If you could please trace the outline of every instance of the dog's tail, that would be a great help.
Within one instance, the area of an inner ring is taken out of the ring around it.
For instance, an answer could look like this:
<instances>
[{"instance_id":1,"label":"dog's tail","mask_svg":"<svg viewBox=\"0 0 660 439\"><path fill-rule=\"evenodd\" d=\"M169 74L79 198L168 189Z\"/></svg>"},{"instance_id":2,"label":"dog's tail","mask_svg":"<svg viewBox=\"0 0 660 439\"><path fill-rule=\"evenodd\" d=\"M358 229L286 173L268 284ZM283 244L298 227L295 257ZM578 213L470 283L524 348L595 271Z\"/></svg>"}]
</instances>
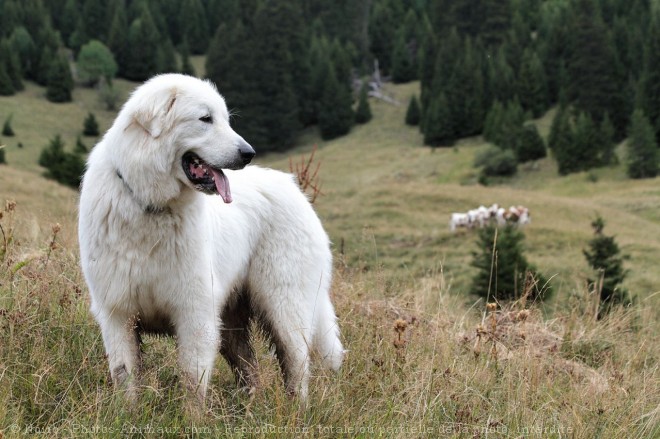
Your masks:
<instances>
[{"instance_id":1,"label":"dog's tail","mask_svg":"<svg viewBox=\"0 0 660 439\"><path fill-rule=\"evenodd\" d=\"M314 339L316 349L322 361L323 366L337 372L341 366L346 352L343 347L339 337L339 329L333 307L328 300L327 306L324 307L323 312L318 315L316 320L317 324Z\"/></svg>"}]
</instances>

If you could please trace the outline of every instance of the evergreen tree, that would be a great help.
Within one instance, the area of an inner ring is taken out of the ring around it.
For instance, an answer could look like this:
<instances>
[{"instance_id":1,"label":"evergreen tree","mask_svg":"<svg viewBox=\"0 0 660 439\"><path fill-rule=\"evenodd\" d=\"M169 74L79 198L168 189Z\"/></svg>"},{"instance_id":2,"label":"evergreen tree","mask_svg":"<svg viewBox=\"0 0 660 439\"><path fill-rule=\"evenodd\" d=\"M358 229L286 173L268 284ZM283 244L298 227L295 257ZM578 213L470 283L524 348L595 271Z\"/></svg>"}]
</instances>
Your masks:
<instances>
[{"instance_id":1,"label":"evergreen tree","mask_svg":"<svg viewBox=\"0 0 660 439\"><path fill-rule=\"evenodd\" d=\"M515 151L518 162L523 163L540 159L546 157L547 153L545 144L534 124L527 124L520 129L515 143Z\"/></svg>"},{"instance_id":2,"label":"evergreen tree","mask_svg":"<svg viewBox=\"0 0 660 439\"><path fill-rule=\"evenodd\" d=\"M558 165L558 171L562 176L574 171L572 170L576 167L572 164L573 156L573 152L575 135L572 127L569 113L566 109L560 108L553 120L548 141L550 149L552 150Z\"/></svg>"},{"instance_id":3,"label":"evergreen tree","mask_svg":"<svg viewBox=\"0 0 660 439\"><path fill-rule=\"evenodd\" d=\"M365 82L361 88L359 96L358 103L355 113L355 122L359 124L364 124L371 120L372 115L368 99L368 84Z\"/></svg>"},{"instance_id":4,"label":"evergreen tree","mask_svg":"<svg viewBox=\"0 0 660 439\"><path fill-rule=\"evenodd\" d=\"M574 172L591 169L600 165L600 149L598 129L594 122L589 114L582 112L578 116L575 127L575 132L572 165L572 171Z\"/></svg>"},{"instance_id":5,"label":"evergreen tree","mask_svg":"<svg viewBox=\"0 0 660 439\"><path fill-rule=\"evenodd\" d=\"M501 45L505 39L509 29L512 14L510 0L486 0L480 5L484 12L483 22L481 27L480 36L486 45L492 47L497 47Z\"/></svg>"},{"instance_id":6,"label":"evergreen tree","mask_svg":"<svg viewBox=\"0 0 660 439\"><path fill-rule=\"evenodd\" d=\"M182 40L187 40L191 53L196 54L202 54L207 51L210 38L210 33L205 10L201 0L184 0L179 10L179 25Z\"/></svg>"},{"instance_id":7,"label":"evergreen tree","mask_svg":"<svg viewBox=\"0 0 660 439\"><path fill-rule=\"evenodd\" d=\"M516 87L516 79L515 74L508 62L506 56L505 47L500 47L497 51L496 55L488 58L487 73L487 90L488 102L499 101L504 103L514 98L517 92Z\"/></svg>"},{"instance_id":8,"label":"evergreen tree","mask_svg":"<svg viewBox=\"0 0 660 439\"><path fill-rule=\"evenodd\" d=\"M99 136L99 127L94 114L90 112L84 121L83 126L83 136Z\"/></svg>"},{"instance_id":9,"label":"evergreen tree","mask_svg":"<svg viewBox=\"0 0 660 439\"><path fill-rule=\"evenodd\" d=\"M350 92L339 82L332 66L328 64L329 70L325 76L325 81L323 85L323 92L319 106L318 123L321 136L324 140L330 140L344 135L349 132L355 117L352 109Z\"/></svg>"},{"instance_id":10,"label":"evergreen tree","mask_svg":"<svg viewBox=\"0 0 660 439\"><path fill-rule=\"evenodd\" d=\"M12 83L13 89L17 91L23 90L24 87L22 81L21 63L17 53L12 50L9 40L3 38L0 42L0 64L5 64L7 74L10 78Z\"/></svg>"},{"instance_id":11,"label":"evergreen tree","mask_svg":"<svg viewBox=\"0 0 660 439\"><path fill-rule=\"evenodd\" d=\"M424 144L431 146L451 146L455 142L456 138L453 122L453 118L449 108L448 101L444 93L431 101L429 107L424 114Z\"/></svg>"},{"instance_id":12,"label":"evergreen tree","mask_svg":"<svg viewBox=\"0 0 660 439\"><path fill-rule=\"evenodd\" d=\"M24 77L28 77L31 75L34 65L37 61L37 56L38 52L34 40L28 32L22 25L13 30L10 39L10 49L18 58L21 75Z\"/></svg>"},{"instance_id":13,"label":"evergreen tree","mask_svg":"<svg viewBox=\"0 0 660 439\"><path fill-rule=\"evenodd\" d=\"M60 22L58 28L61 34L63 41L67 43L70 41L72 35L76 30L81 20L81 12L77 0L67 0L63 8L60 18Z\"/></svg>"},{"instance_id":14,"label":"evergreen tree","mask_svg":"<svg viewBox=\"0 0 660 439\"><path fill-rule=\"evenodd\" d=\"M84 0L82 11L82 20L85 38L85 41L80 42L85 43L90 39L94 39L104 41L107 34L107 24L109 20L106 15L107 7L104 1L98 0Z\"/></svg>"},{"instance_id":15,"label":"evergreen tree","mask_svg":"<svg viewBox=\"0 0 660 439\"><path fill-rule=\"evenodd\" d=\"M69 102L72 100L73 81L69 64L67 60L62 56L56 56L49 70L47 87L46 92L46 96L49 101L58 103Z\"/></svg>"},{"instance_id":16,"label":"evergreen tree","mask_svg":"<svg viewBox=\"0 0 660 439\"><path fill-rule=\"evenodd\" d=\"M2 131L2 135L6 137L12 137L16 134L15 133L11 125L11 123L13 115L10 114L5 120Z\"/></svg>"},{"instance_id":17,"label":"evergreen tree","mask_svg":"<svg viewBox=\"0 0 660 439\"><path fill-rule=\"evenodd\" d=\"M411 98L406 112L405 121L406 124L412 126L416 126L420 124L421 115L419 106L416 95L413 95Z\"/></svg>"},{"instance_id":18,"label":"evergreen tree","mask_svg":"<svg viewBox=\"0 0 660 439\"><path fill-rule=\"evenodd\" d=\"M644 111L654 129L655 139L660 142L660 7L652 8L652 17L648 32L644 61L644 67L639 95L639 105Z\"/></svg>"},{"instance_id":19,"label":"evergreen tree","mask_svg":"<svg viewBox=\"0 0 660 439\"><path fill-rule=\"evenodd\" d=\"M623 92L626 84L610 35L601 15L600 9L596 0L577 0L574 4L574 11L575 17L571 24L572 41L570 47L570 56L568 60L568 71L570 79L569 95L577 109L587 113L593 121L600 122L607 111L609 114L619 139L624 135L628 120Z\"/></svg>"},{"instance_id":20,"label":"evergreen tree","mask_svg":"<svg viewBox=\"0 0 660 439\"><path fill-rule=\"evenodd\" d=\"M6 164L5 150L4 145L0 145L0 164Z\"/></svg>"},{"instance_id":21,"label":"evergreen tree","mask_svg":"<svg viewBox=\"0 0 660 439\"><path fill-rule=\"evenodd\" d=\"M627 146L628 146L628 154L627 173L632 178L655 178L658 174L658 169L660 165L660 154L651 123L645 115L643 111L638 109L633 113Z\"/></svg>"},{"instance_id":22,"label":"evergreen tree","mask_svg":"<svg viewBox=\"0 0 660 439\"><path fill-rule=\"evenodd\" d=\"M400 24L397 20L395 9L395 2L390 0L376 0L374 4L373 10L370 17L369 27L370 45L370 51L378 62L381 69L385 75L390 72L392 64L391 58L394 51L394 47L393 42L397 41L395 34Z\"/></svg>"},{"instance_id":23,"label":"evergreen tree","mask_svg":"<svg viewBox=\"0 0 660 439\"><path fill-rule=\"evenodd\" d=\"M605 221L599 216L591 223L595 235L589 243L589 250L583 250L584 255L592 269L596 272L597 278L588 280L596 288L600 290L600 306L598 316L600 319L615 306L620 305L628 306L632 304L628 291L620 286L628 273L623 267L624 256L621 255L620 250L614 238L603 234L603 229L605 225Z\"/></svg>"},{"instance_id":24,"label":"evergreen tree","mask_svg":"<svg viewBox=\"0 0 660 439\"><path fill-rule=\"evenodd\" d=\"M524 110L530 111L535 118L542 116L548 105L548 99L545 74L543 70L543 66L539 58L535 52L529 48L524 51L518 76L517 86L517 95Z\"/></svg>"},{"instance_id":25,"label":"evergreen tree","mask_svg":"<svg viewBox=\"0 0 660 439\"><path fill-rule=\"evenodd\" d=\"M479 230L477 250L472 252L473 259L471 265L478 270L472 281L472 292L484 298L488 301L509 301L519 299L524 294L529 294L528 299L534 301L543 300L550 296L551 292L546 279L538 271L535 267L526 260L523 247L524 235L521 230L513 226L506 226L499 229L491 225Z\"/></svg>"},{"instance_id":26,"label":"evergreen tree","mask_svg":"<svg viewBox=\"0 0 660 439\"><path fill-rule=\"evenodd\" d=\"M483 134L484 139L497 145L502 143L502 132L501 134L504 118L505 108L499 100L495 100L492 105L485 118Z\"/></svg>"},{"instance_id":27,"label":"evergreen tree","mask_svg":"<svg viewBox=\"0 0 660 439\"><path fill-rule=\"evenodd\" d=\"M609 165L617 162L617 158L615 152L615 129L609 117L609 113L605 113L604 117L600 124L597 134L598 138L597 142L600 147L600 165Z\"/></svg>"},{"instance_id":28,"label":"evergreen tree","mask_svg":"<svg viewBox=\"0 0 660 439\"><path fill-rule=\"evenodd\" d=\"M161 37L156 27L151 14L147 6L143 6L139 17L134 20L129 27L127 41L126 45L129 49L126 54L126 65L124 71L124 77L131 80L138 81L143 81L149 78L158 72L158 50L161 44Z\"/></svg>"},{"instance_id":29,"label":"evergreen tree","mask_svg":"<svg viewBox=\"0 0 660 439\"><path fill-rule=\"evenodd\" d=\"M173 44L170 38L166 38L164 42L157 48L156 63L156 73L172 73L178 71L176 52Z\"/></svg>"},{"instance_id":30,"label":"evergreen tree","mask_svg":"<svg viewBox=\"0 0 660 439\"><path fill-rule=\"evenodd\" d=\"M112 53L117 64L117 75L121 77L125 77L126 68L128 60L128 54L129 50L128 45L128 24L124 5L120 3L115 9L110 28L107 44Z\"/></svg>"},{"instance_id":31,"label":"evergreen tree","mask_svg":"<svg viewBox=\"0 0 660 439\"><path fill-rule=\"evenodd\" d=\"M413 57L406 41L404 32L400 31L397 35L395 45L393 49L392 60L392 80L396 83L404 83L415 79L417 74L416 67L413 61Z\"/></svg>"},{"instance_id":32,"label":"evergreen tree","mask_svg":"<svg viewBox=\"0 0 660 439\"><path fill-rule=\"evenodd\" d=\"M15 94L15 89L11 78L7 71L6 63L0 63L0 96L10 96Z\"/></svg>"},{"instance_id":33,"label":"evergreen tree","mask_svg":"<svg viewBox=\"0 0 660 439\"><path fill-rule=\"evenodd\" d=\"M34 78L37 83L42 86L46 86L48 82L51 65L55 62L56 58L55 52L49 48L51 47L44 47L42 50L39 58L37 72L38 70L37 76Z\"/></svg>"}]
</instances>

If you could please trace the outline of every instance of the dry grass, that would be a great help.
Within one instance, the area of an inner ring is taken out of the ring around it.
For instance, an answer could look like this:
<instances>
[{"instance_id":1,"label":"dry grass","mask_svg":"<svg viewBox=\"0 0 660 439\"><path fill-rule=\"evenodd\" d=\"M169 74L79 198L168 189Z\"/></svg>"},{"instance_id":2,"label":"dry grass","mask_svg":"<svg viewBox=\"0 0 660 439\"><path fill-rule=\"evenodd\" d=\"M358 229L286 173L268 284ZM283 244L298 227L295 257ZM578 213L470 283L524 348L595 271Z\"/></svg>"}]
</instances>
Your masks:
<instances>
[{"instance_id":1,"label":"dry grass","mask_svg":"<svg viewBox=\"0 0 660 439\"><path fill-rule=\"evenodd\" d=\"M309 407L304 412L285 395L276 363L262 338L256 338L264 387L251 398L237 391L228 367L219 359L213 380L208 413L200 417L185 412L179 393L174 341L150 337L145 340L145 384L139 404L131 410L111 388L99 330L89 315L86 288L79 269L76 233L76 193L40 178L34 151L17 161L8 153L9 167L0 166L0 201L17 200L15 212L3 211L2 228L14 237L0 257L0 438L45 434L49 437L96 437L121 434L132 437L193 436L268 437L272 436L495 437L651 438L660 436L660 322L657 262L660 258L660 192L656 181L626 181L620 167L597 170L598 182L591 182L585 173L558 179L551 160L540 161L537 168L524 168L514 180L495 187L476 186L472 158L484 145L480 138L466 139L455 148L431 150L422 147L418 130L402 125L405 108L372 101L373 122L355 128L349 137L323 143L313 131L305 134L291 161L302 164L316 143L324 194L314 203L335 243L336 271L333 294L348 355L338 376L315 370ZM550 307L536 308L521 303L491 309L467 294L472 272L469 263L475 240L471 233L450 234L447 224L449 213L491 203L528 205L534 221L526 230L527 255L559 288ZM589 224L597 211L607 220L606 233L613 234L631 259L626 263L631 272L626 285L638 298L636 306L598 321L594 318L596 296L585 287L586 264L581 253L591 235ZM82 103L70 121L48 119L17 126L39 146L62 126L74 134L95 98L83 89ZM3 112L12 104L28 115L44 102L37 88L0 104ZM417 83L390 88L389 93L404 104L417 87ZM259 157L260 163L288 171L289 156ZM108 126L112 114L100 118L102 129ZM550 118L538 120L542 133Z\"/></svg>"},{"instance_id":2,"label":"dry grass","mask_svg":"<svg viewBox=\"0 0 660 439\"><path fill-rule=\"evenodd\" d=\"M478 302L467 308L462 297L452 294L441 269L404 286L395 297L383 298L388 283L386 273L347 267L339 261L333 291L345 343L350 351L338 376L316 369L308 410L301 411L285 394L275 361L261 337L257 341L264 386L251 398L236 389L227 366L219 359L206 416L188 415L179 396L174 344L172 340L150 337L145 340L145 383L138 407L128 408L111 388L99 332L87 312L88 301L73 249L51 243L60 231L54 228L50 237L39 242L9 245L0 273L0 430L4 437L18 437L25 433L57 437L102 436L122 433L134 437L184 436L192 432L241 437L291 436L322 437L373 435L392 437L637 437L642 438L660 435L660 372L658 368L659 337L657 313L645 306L618 312L601 321L595 319L594 295L584 291L573 297L568 311L547 319L539 310L520 303L501 308ZM22 219L20 204L15 212L4 211L2 223L6 231Z\"/></svg>"}]
</instances>

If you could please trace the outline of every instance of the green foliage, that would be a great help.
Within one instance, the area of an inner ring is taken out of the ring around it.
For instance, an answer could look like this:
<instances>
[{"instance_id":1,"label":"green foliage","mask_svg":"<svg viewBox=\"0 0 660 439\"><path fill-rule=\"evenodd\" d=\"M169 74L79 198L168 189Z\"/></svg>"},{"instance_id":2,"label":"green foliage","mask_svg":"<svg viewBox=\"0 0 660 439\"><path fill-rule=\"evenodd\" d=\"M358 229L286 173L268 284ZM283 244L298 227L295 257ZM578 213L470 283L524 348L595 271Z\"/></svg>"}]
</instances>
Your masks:
<instances>
[{"instance_id":1,"label":"green foliage","mask_svg":"<svg viewBox=\"0 0 660 439\"><path fill-rule=\"evenodd\" d=\"M424 113L424 144L431 146L452 146L456 139L453 119L446 96L442 94L431 101L429 106Z\"/></svg>"},{"instance_id":2,"label":"green foliage","mask_svg":"<svg viewBox=\"0 0 660 439\"><path fill-rule=\"evenodd\" d=\"M49 69L47 88L46 92L46 96L49 101L58 103L69 102L72 100L72 92L74 85L69 64L65 57L61 56L56 56Z\"/></svg>"},{"instance_id":3,"label":"green foliage","mask_svg":"<svg viewBox=\"0 0 660 439\"><path fill-rule=\"evenodd\" d=\"M179 11L179 25L182 39L188 42L190 51L194 54L202 54L207 51L211 35L208 27L208 23L203 5L200 0L184 0L181 5Z\"/></svg>"},{"instance_id":4,"label":"green foliage","mask_svg":"<svg viewBox=\"0 0 660 439\"><path fill-rule=\"evenodd\" d=\"M103 77L107 82L111 82L112 78L116 75L118 68L112 53L107 46L97 40L92 40L82 47L77 58L77 67L79 80L88 85L95 85Z\"/></svg>"},{"instance_id":5,"label":"green foliage","mask_svg":"<svg viewBox=\"0 0 660 439\"><path fill-rule=\"evenodd\" d=\"M74 148L74 154L83 155L87 154L88 153L88 149L86 145L83 142L80 136L77 136L76 143L76 144Z\"/></svg>"},{"instance_id":6,"label":"green foliage","mask_svg":"<svg viewBox=\"0 0 660 439\"><path fill-rule=\"evenodd\" d=\"M5 146L4 145L0 145L0 164L6 164L5 150Z\"/></svg>"},{"instance_id":7,"label":"green foliage","mask_svg":"<svg viewBox=\"0 0 660 439\"><path fill-rule=\"evenodd\" d=\"M642 110L638 109L633 113L627 146L628 148L628 154L627 173L632 178L655 178L658 174L658 169L660 165L660 154L654 132L650 122Z\"/></svg>"},{"instance_id":8,"label":"green foliage","mask_svg":"<svg viewBox=\"0 0 660 439\"><path fill-rule=\"evenodd\" d=\"M355 117L351 105L351 94L348 87L338 81L333 68L327 63L328 71L325 76L325 80L323 84L323 91L319 105L318 122L321 137L325 140L330 140L345 135L350 131Z\"/></svg>"},{"instance_id":9,"label":"green foliage","mask_svg":"<svg viewBox=\"0 0 660 439\"><path fill-rule=\"evenodd\" d=\"M488 226L479 230L477 245L477 250L472 252L472 260L471 265L478 270L472 281L472 293L484 298L489 302L496 301L500 302L516 300L525 295L528 300L538 301L548 298L551 293L548 282L538 271L534 266L527 261L524 255L524 235L520 229L513 226L507 226L500 228L493 226Z\"/></svg>"},{"instance_id":10,"label":"green foliage","mask_svg":"<svg viewBox=\"0 0 660 439\"><path fill-rule=\"evenodd\" d=\"M39 165L47 169L45 176L73 188L79 188L85 166L85 160L79 152L68 152L64 150L65 146L60 135L56 135L47 146L43 148L39 158ZM81 150L79 145L76 150Z\"/></svg>"},{"instance_id":11,"label":"green foliage","mask_svg":"<svg viewBox=\"0 0 660 439\"><path fill-rule=\"evenodd\" d=\"M545 144L536 127L536 125L528 124L518 130L515 143L515 151L518 162L523 163L530 161L538 160L546 157L547 153Z\"/></svg>"},{"instance_id":12,"label":"green foliage","mask_svg":"<svg viewBox=\"0 0 660 439\"><path fill-rule=\"evenodd\" d=\"M490 146L490 147L478 154L475 158L474 167L481 167L481 175L485 177L504 176L513 176L517 171L517 159L513 149L505 149L495 146Z\"/></svg>"},{"instance_id":13,"label":"green foliage","mask_svg":"<svg viewBox=\"0 0 660 439\"><path fill-rule=\"evenodd\" d=\"M0 64L4 65L5 71L11 83L11 88L15 91L23 90L24 87L22 81L21 63L17 52L15 52L8 39L2 39L0 42Z\"/></svg>"},{"instance_id":14,"label":"green foliage","mask_svg":"<svg viewBox=\"0 0 660 439\"><path fill-rule=\"evenodd\" d=\"M358 100L358 104L355 113L355 123L362 124L366 123L372 119L372 115L368 99L368 83L365 82L361 88Z\"/></svg>"},{"instance_id":15,"label":"green foliage","mask_svg":"<svg viewBox=\"0 0 660 439\"><path fill-rule=\"evenodd\" d=\"M187 41L184 40L182 44L180 49L181 61L181 65L180 72L184 74L192 76L196 76L195 70L190 61L190 53Z\"/></svg>"},{"instance_id":16,"label":"green foliage","mask_svg":"<svg viewBox=\"0 0 660 439\"><path fill-rule=\"evenodd\" d=\"M569 94L577 110L584 112L594 121L599 123L607 112L612 120L618 138L623 137L628 121L628 117L624 94L626 79L621 73L621 69L611 37L601 15L599 4L596 0L577 0L573 5L574 18L570 21L571 36L568 61L568 70L570 81Z\"/></svg>"},{"instance_id":17,"label":"green foliage","mask_svg":"<svg viewBox=\"0 0 660 439\"><path fill-rule=\"evenodd\" d=\"M490 142L503 148L514 148L516 136L522 127L525 119L525 114L521 106L517 100L512 100L503 105L498 101L494 102L485 119L483 133L485 139Z\"/></svg>"},{"instance_id":18,"label":"green foliage","mask_svg":"<svg viewBox=\"0 0 660 439\"><path fill-rule=\"evenodd\" d=\"M538 118L544 113L548 106L548 101L547 82L543 66L536 52L528 48L524 51L518 76L517 87L517 94L523 109L532 113L533 117Z\"/></svg>"},{"instance_id":19,"label":"green foliage","mask_svg":"<svg viewBox=\"0 0 660 439\"><path fill-rule=\"evenodd\" d=\"M123 7L117 7L114 12L107 42L108 47L111 51L117 64L117 74L122 77L125 77L127 64L129 59L128 35L129 29L125 8Z\"/></svg>"},{"instance_id":20,"label":"green foliage","mask_svg":"<svg viewBox=\"0 0 660 439\"><path fill-rule=\"evenodd\" d=\"M10 114L5 120L2 131L2 135L6 137L12 137L16 134L15 133L11 125L11 123L13 115Z\"/></svg>"},{"instance_id":21,"label":"green foliage","mask_svg":"<svg viewBox=\"0 0 660 439\"><path fill-rule=\"evenodd\" d=\"M417 75L417 66L415 62L416 57L416 53L413 52L402 29L397 35L395 45L393 49L392 60L392 80L396 83L404 83L416 79Z\"/></svg>"},{"instance_id":22,"label":"green foliage","mask_svg":"<svg viewBox=\"0 0 660 439\"><path fill-rule=\"evenodd\" d=\"M421 113L416 95L413 95L411 98L406 112L405 121L406 125L415 126L419 125L421 117Z\"/></svg>"},{"instance_id":23,"label":"green foliage","mask_svg":"<svg viewBox=\"0 0 660 439\"><path fill-rule=\"evenodd\" d=\"M145 5L142 9L140 16L133 21L129 27L126 45L127 48L124 71L124 77L131 80L138 81L142 81L146 80L158 72L158 52L162 39L154 22L149 8Z\"/></svg>"},{"instance_id":24,"label":"green foliage","mask_svg":"<svg viewBox=\"0 0 660 439\"><path fill-rule=\"evenodd\" d=\"M113 87L113 85L102 79L99 84L98 89L98 96L99 100L103 105L106 110L111 111L116 111L118 107L120 100L120 95L118 90Z\"/></svg>"},{"instance_id":25,"label":"green foliage","mask_svg":"<svg viewBox=\"0 0 660 439\"><path fill-rule=\"evenodd\" d=\"M622 256L614 237L603 235L603 229L606 223L599 215L591 224L594 231L594 237L589 241L587 250L582 250L587 261L596 274L596 278L588 280L600 294L600 301L599 318L609 311L616 305L628 306L632 303L628 291L620 286L627 275L627 271L623 266L624 256Z\"/></svg>"},{"instance_id":26,"label":"green foliage","mask_svg":"<svg viewBox=\"0 0 660 439\"><path fill-rule=\"evenodd\" d=\"M98 123L93 113L90 112L84 121L83 126L83 136L99 136L99 128Z\"/></svg>"},{"instance_id":27,"label":"green foliage","mask_svg":"<svg viewBox=\"0 0 660 439\"><path fill-rule=\"evenodd\" d=\"M644 68L642 76L640 80L640 90L638 96L638 104L644 111L653 126L656 140L660 142L660 8L656 7L652 9L651 22L649 26L644 55Z\"/></svg>"}]
</instances>

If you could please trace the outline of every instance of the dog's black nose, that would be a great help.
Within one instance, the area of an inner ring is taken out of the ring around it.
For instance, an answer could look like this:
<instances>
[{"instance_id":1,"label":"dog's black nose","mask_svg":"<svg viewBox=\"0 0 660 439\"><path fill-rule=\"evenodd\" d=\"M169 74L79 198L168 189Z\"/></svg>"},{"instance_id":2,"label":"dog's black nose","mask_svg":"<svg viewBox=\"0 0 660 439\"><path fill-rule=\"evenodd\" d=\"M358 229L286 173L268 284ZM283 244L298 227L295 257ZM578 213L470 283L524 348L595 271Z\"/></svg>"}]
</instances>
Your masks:
<instances>
[{"instance_id":1,"label":"dog's black nose","mask_svg":"<svg viewBox=\"0 0 660 439\"><path fill-rule=\"evenodd\" d=\"M238 145L240 155L244 165L246 165L250 163L252 159L256 154L253 148L245 140L241 139Z\"/></svg>"}]
</instances>

